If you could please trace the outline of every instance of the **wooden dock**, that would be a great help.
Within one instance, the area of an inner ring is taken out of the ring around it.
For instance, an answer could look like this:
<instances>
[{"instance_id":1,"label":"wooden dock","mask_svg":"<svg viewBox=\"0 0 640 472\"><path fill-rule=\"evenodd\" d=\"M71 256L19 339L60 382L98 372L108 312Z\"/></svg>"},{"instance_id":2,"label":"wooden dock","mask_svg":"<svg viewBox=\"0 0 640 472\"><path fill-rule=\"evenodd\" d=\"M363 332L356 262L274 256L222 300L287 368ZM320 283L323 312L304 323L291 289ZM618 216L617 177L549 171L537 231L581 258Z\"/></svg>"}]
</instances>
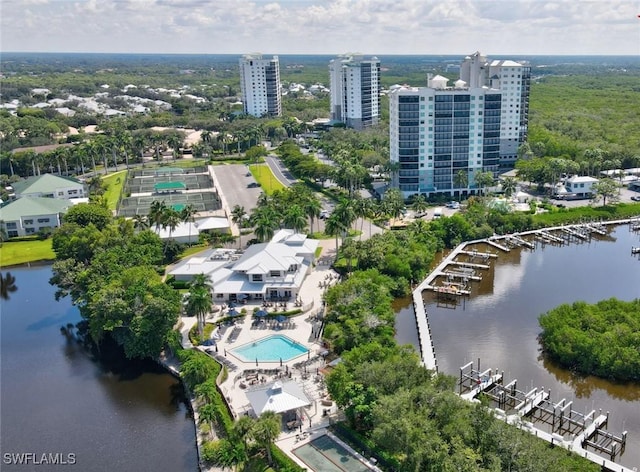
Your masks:
<instances>
[{"instance_id":1,"label":"wooden dock","mask_svg":"<svg viewBox=\"0 0 640 472\"><path fill-rule=\"evenodd\" d=\"M482 242L484 242L504 252L510 252L510 248L507 247L498 243L491 238L490 238Z\"/></svg>"},{"instance_id":2,"label":"wooden dock","mask_svg":"<svg viewBox=\"0 0 640 472\"><path fill-rule=\"evenodd\" d=\"M487 260L490 258L498 258L498 255L494 253L489 253L481 252L474 250L470 251L466 250L460 250L459 252L460 254L464 254L469 256L472 258L481 258Z\"/></svg>"}]
</instances>

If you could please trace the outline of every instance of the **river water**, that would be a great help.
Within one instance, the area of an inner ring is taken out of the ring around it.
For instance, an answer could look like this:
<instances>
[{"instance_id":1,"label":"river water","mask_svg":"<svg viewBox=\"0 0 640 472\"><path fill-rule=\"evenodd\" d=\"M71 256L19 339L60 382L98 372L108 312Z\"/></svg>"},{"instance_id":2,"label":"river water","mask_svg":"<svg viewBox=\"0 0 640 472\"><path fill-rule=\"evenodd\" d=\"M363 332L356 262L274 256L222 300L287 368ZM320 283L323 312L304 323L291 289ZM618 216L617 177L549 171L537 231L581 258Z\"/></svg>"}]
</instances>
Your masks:
<instances>
[{"instance_id":1,"label":"river water","mask_svg":"<svg viewBox=\"0 0 640 472\"><path fill-rule=\"evenodd\" d=\"M152 363L111 362L107 365L94 361L84 349L61 334L60 327L80 320L79 313L66 298L57 303L54 299L55 288L47 284L51 274L50 267L11 269L19 289L0 305L0 343L1 365L0 400L0 428L1 470L61 470L64 466L43 465L11 466L7 454L34 453L40 462L41 455L61 453L57 460L75 462L74 469L85 471L144 470L170 471L197 471L197 454L195 446L195 429L179 382Z\"/></svg>"},{"instance_id":2,"label":"river water","mask_svg":"<svg viewBox=\"0 0 640 472\"><path fill-rule=\"evenodd\" d=\"M433 293L424 294L439 370L450 375L459 376L459 367L481 358L481 369L494 368L505 372L505 382L518 378L518 389L527 391L535 387L551 388L551 399L556 402L563 398L574 401L574 409L583 413L596 409L610 412L609 431L619 434L624 430L629 430L627 447L619 462L628 467L640 467L640 384L619 384L592 377L578 376L543 359L537 337L540 331L537 319L539 315L561 304L582 300L592 303L611 297L628 300L640 297L640 258L631 255L631 246L640 246L640 234L631 232L627 225L612 228L609 235L596 237L589 242L562 246L538 245L536 250L518 249L508 253L500 252L498 258L490 262L491 269L482 271L483 281L472 283L472 294L455 306L437 301ZM396 340L402 344L411 344L418 350L418 341L413 310L409 299L396 300ZM477 250L499 252L494 248L478 245Z\"/></svg>"}]
</instances>

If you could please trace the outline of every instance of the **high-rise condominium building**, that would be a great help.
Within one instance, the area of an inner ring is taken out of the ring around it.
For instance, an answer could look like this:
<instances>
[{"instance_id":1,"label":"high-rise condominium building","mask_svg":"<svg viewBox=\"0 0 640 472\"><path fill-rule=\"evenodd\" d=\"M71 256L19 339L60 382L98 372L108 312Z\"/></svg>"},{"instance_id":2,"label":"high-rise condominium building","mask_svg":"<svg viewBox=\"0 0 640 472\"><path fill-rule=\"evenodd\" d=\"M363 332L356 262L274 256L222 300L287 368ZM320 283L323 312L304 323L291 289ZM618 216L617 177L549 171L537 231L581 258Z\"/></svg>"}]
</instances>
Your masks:
<instances>
[{"instance_id":1,"label":"high-rise condominium building","mask_svg":"<svg viewBox=\"0 0 640 472\"><path fill-rule=\"evenodd\" d=\"M350 128L361 129L378 123L380 112L380 102L379 98L380 86L380 62L375 56L367 60L361 55L343 55L329 62L331 101L331 119L343 122Z\"/></svg>"},{"instance_id":2,"label":"high-rise condominium building","mask_svg":"<svg viewBox=\"0 0 640 472\"><path fill-rule=\"evenodd\" d=\"M400 189L406 197L416 194L462 196L477 193L478 189L475 178L478 173L490 171L496 174L500 166L507 167L516 160L519 145L526 139L530 82L530 67L524 63L507 60L489 60L478 52L465 58L460 67L460 78L450 87L447 78L440 76L428 77L428 87L395 87L390 94L390 157L392 163L397 163L392 186Z\"/></svg>"},{"instance_id":3,"label":"high-rise condominium building","mask_svg":"<svg viewBox=\"0 0 640 472\"><path fill-rule=\"evenodd\" d=\"M279 61L277 55L270 59L263 59L261 54L251 54L242 56L239 62L242 97L245 113L251 115L258 117L267 116L280 116L282 111L281 98L281 91L279 69Z\"/></svg>"}]
</instances>

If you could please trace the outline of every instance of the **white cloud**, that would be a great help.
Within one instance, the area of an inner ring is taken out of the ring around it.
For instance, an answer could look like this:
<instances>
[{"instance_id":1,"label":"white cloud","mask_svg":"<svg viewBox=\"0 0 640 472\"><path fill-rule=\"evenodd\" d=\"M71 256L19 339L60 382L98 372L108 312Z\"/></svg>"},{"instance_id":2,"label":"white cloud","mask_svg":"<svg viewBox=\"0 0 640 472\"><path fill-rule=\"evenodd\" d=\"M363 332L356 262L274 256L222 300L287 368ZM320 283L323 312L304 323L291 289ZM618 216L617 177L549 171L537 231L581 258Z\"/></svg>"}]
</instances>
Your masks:
<instances>
[{"instance_id":1,"label":"white cloud","mask_svg":"<svg viewBox=\"0 0 640 472\"><path fill-rule=\"evenodd\" d=\"M188 53L243 53L249 51L286 54L305 53L332 54L347 51L359 51L369 54L462 54L480 50L490 55L507 54L640 54L640 22L637 17L640 4L622 0L405 0L64 0L4 0L0 25L2 49L6 51L64 51Z\"/></svg>"}]
</instances>

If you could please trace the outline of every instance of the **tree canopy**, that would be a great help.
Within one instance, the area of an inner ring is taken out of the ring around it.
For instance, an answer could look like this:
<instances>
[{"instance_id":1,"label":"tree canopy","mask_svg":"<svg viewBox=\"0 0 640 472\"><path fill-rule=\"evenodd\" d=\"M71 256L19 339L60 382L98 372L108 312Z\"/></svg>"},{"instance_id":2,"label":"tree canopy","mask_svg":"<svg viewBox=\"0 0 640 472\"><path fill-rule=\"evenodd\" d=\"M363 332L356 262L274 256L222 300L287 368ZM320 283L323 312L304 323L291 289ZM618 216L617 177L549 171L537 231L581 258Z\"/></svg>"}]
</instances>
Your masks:
<instances>
[{"instance_id":1,"label":"tree canopy","mask_svg":"<svg viewBox=\"0 0 640 472\"><path fill-rule=\"evenodd\" d=\"M164 283L157 272L157 267L163 262L162 243L157 235L147 230L135 233L131 224L123 224L123 220L116 220L105 225L101 230L91 222L85 228L74 222L66 222L53 234L53 248L57 258L53 266L53 275L50 282L58 287L56 297L70 296L89 326L89 333L97 344L108 334L123 347L127 357L153 357L158 355L168 338L168 334L177 320L180 309L180 296L175 290Z\"/></svg>"},{"instance_id":2,"label":"tree canopy","mask_svg":"<svg viewBox=\"0 0 640 472\"><path fill-rule=\"evenodd\" d=\"M543 330L540 337L540 341L546 354L565 367L585 374L620 380L640 381L640 298L629 302L613 298L593 304L582 302L576 302L570 305L564 304L540 316L539 321Z\"/></svg>"}]
</instances>

